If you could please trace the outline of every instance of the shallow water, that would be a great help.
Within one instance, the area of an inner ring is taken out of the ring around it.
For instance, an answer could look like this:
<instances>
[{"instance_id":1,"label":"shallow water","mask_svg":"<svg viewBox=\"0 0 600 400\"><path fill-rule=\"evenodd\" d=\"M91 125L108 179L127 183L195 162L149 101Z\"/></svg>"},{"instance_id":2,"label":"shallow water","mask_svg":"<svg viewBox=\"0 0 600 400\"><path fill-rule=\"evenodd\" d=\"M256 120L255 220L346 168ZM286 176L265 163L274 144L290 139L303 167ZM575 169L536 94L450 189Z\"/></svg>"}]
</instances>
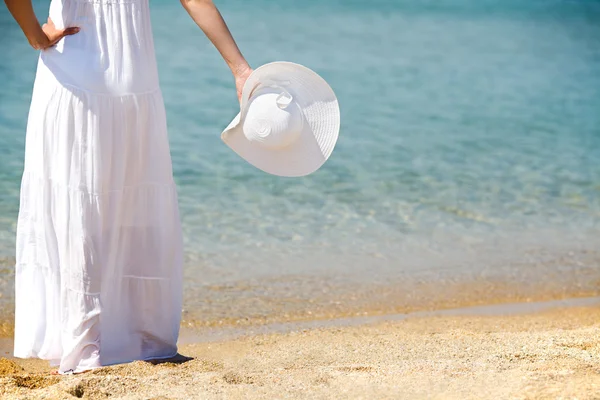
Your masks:
<instances>
[{"instance_id":1,"label":"shallow water","mask_svg":"<svg viewBox=\"0 0 600 400\"><path fill-rule=\"evenodd\" d=\"M252 1L223 1L218 3L244 53L254 67L273 60L295 61L310 66L326 78L337 93L343 111L340 141L330 161L314 175L299 179L274 178L250 167L220 142L220 132L237 112L232 79L215 51L176 1L152 1L156 51L168 116L175 177L178 184L186 247L186 309L200 309L207 320L231 313L239 317L306 309L311 299L326 307L357 292L367 299L377 299L381 285L419 281L452 283L462 279L521 281L565 286L564 291L589 290L600 281L600 134L600 3L593 1L486 1L464 0L433 2L389 1ZM0 23L5 29L0 66L3 87L0 97L0 303L11 304L13 251L26 118L36 58L4 8L0 9ZM46 16L46 2L35 2L39 17Z\"/></svg>"}]
</instances>

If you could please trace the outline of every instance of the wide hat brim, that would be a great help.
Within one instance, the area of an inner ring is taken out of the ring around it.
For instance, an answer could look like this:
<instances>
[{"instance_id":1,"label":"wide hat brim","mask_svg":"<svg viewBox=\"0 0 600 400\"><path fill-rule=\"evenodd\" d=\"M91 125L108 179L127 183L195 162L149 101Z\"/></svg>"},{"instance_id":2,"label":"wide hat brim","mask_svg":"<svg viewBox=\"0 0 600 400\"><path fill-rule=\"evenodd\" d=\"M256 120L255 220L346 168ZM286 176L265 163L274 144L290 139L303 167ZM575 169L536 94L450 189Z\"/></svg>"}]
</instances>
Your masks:
<instances>
[{"instance_id":1,"label":"wide hat brim","mask_svg":"<svg viewBox=\"0 0 600 400\"><path fill-rule=\"evenodd\" d=\"M338 138L340 126L340 112L337 99L332 89L323 78L308 68L298 64L287 62L273 62L262 66L253 71L243 87L240 112L223 132L221 138L230 148L249 163L263 171L273 175L289 177L305 176L319 169L331 155ZM264 148L258 143L248 140L243 131L243 122L252 94L262 85L269 85L273 82L283 82L286 91L290 93L303 114L304 121L302 131L297 140L285 148L275 150Z\"/></svg>"}]
</instances>

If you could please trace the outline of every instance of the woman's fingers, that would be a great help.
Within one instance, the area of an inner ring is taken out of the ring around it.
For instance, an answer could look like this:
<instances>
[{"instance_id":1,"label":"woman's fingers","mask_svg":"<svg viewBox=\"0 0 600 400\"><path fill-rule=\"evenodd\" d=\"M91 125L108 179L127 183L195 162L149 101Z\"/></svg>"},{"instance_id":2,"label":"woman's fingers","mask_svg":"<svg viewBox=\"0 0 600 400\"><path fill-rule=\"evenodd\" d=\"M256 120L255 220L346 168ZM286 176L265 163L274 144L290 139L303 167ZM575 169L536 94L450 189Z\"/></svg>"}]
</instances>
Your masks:
<instances>
[{"instance_id":1,"label":"woman's fingers","mask_svg":"<svg viewBox=\"0 0 600 400\"><path fill-rule=\"evenodd\" d=\"M80 28L78 27L70 27L63 30L63 37L66 36L75 34L79 32L80 30Z\"/></svg>"},{"instance_id":2,"label":"woman's fingers","mask_svg":"<svg viewBox=\"0 0 600 400\"><path fill-rule=\"evenodd\" d=\"M235 77L235 81L236 85L238 99L241 103L241 98L244 85L246 81L253 71L251 67L248 66L248 67L241 72L237 73Z\"/></svg>"},{"instance_id":3,"label":"woman's fingers","mask_svg":"<svg viewBox=\"0 0 600 400\"><path fill-rule=\"evenodd\" d=\"M63 38L66 36L72 35L78 33L81 29L78 27L70 27L63 29L57 29L51 19L48 19L48 23L44 24L42 28L48 39L48 44L42 49L46 49L53 46Z\"/></svg>"},{"instance_id":4,"label":"woman's fingers","mask_svg":"<svg viewBox=\"0 0 600 400\"><path fill-rule=\"evenodd\" d=\"M53 44L55 44L59 41L66 36L73 35L79 32L80 28L76 27L71 27L61 30L56 30L59 34L57 38L54 42Z\"/></svg>"}]
</instances>

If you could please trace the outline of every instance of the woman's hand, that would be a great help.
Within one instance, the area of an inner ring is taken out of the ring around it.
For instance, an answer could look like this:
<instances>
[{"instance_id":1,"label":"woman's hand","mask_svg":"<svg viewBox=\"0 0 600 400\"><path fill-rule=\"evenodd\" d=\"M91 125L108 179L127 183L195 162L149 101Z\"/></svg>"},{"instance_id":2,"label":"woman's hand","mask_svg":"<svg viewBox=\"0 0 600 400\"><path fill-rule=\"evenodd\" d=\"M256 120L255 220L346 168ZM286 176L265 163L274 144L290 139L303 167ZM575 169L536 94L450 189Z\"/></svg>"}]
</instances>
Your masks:
<instances>
[{"instance_id":1,"label":"woman's hand","mask_svg":"<svg viewBox=\"0 0 600 400\"><path fill-rule=\"evenodd\" d=\"M42 32L34 38L29 39L30 45L35 49L40 50L44 50L53 46L66 36L75 34L79 32L80 28L76 27L71 27L63 29L57 29L52 20L48 17L47 23L42 26Z\"/></svg>"},{"instance_id":2,"label":"woman's hand","mask_svg":"<svg viewBox=\"0 0 600 400\"><path fill-rule=\"evenodd\" d=\"M66 36L79 32L79 28L73 27L62 29L57 29L51 19L48 19L48 23L41 27L34 12L31 0L5 0L5 4L14 18L21 28L32 47L36 49L42 50L52 46Z\"/></svg>"},{"instance_id":3,"label":"woman's hand","mask_svg":"<svg viewBox=\"0 0 600 400\"><path fill-rule=\"evenodd\" d=\"M234 78L235 76L235 81L237 93L238 100L241 102L241 98L244 85L246 81L250 75L253 71L250 67L246 65L245 68L241 69L240 71L235 73Z\"/></svg>"}]
</instances>

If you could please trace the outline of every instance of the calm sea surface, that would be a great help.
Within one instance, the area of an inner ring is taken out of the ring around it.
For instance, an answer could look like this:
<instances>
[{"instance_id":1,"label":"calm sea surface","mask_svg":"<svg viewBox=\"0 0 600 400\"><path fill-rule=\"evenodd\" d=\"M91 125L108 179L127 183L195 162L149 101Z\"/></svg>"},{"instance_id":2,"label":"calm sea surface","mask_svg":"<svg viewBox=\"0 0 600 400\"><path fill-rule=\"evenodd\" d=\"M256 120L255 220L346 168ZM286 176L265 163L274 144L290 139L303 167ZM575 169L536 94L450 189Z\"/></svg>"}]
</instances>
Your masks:
<instances>
[{"instance_id":1,"label":"calm sea surface","mask_svg":"<svg viewBox=\"0 0 600 400\"><path fill-rule=\"evenodd\" d=\"M156 51L167 112L175 177L178 184L186 247L186 307L216 318L263 316L271 313L352 302L351 291L376 300L378 290L360 288L393 286L409 280L455 282L467 276L485 281L510 279L527 283L600 285L600 1L408 1L315 1L217 1L240 47L253 66L280 59L304 64L320 73L337 92L342 111L342 126L339 143L330 161L316 174L300 179L283 179L263 174L240 159L220 141L220 133L238 111L232 78L216 51L176 1L151 1ZM3 6L0 13L2 31L0 70L0 302L11 304L14 255L14 241L26 122L37 57ZM48 2L35 1L39 18L46 19Z\"/></svg>"}]
</instances>

